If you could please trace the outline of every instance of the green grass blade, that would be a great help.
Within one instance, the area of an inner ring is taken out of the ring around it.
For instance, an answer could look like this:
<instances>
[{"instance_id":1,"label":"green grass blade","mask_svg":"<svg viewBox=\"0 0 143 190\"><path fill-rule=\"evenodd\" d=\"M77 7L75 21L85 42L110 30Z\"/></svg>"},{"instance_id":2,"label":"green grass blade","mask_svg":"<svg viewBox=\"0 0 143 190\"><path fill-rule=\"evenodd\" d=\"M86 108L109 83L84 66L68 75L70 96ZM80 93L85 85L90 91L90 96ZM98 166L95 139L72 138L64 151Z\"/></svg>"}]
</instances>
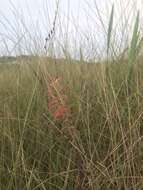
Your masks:
<instances>
[{"instance_id":1,"label":"green grass blade","mask_svg":"<svg viewBox=\"0 0 143 190\"><path fill-rule=\"evenodd\" d=\"M139 35L140 37L139 32L139 11L138 11L134 27L132 38L129 50L129 62L130 64L134 64L135 61L137 56L139 41Z\"/></svg>"},{"instance_id":2,"label":"green grass blade","mask_svg":"<svg viewBox=\"0 0 143 190\"><path fill-rule=\"evenodd\" d=\"M128 59L129 65L129 69L127 77L127 82L129 93L132 92L131 86L132 86L131 82L132 84L133 68L133 67L136 61L136 59L138 55L139 51L141 47L140 35L139 28L139 11L138 11L136 19L134 26L133 33L130 46L129 50Z\"/></svg>"},{"instance_id":3,"label":"green grass blade","mask_svg":"<svg viewBox=\"0 0 143 190\"><path fill-rule=\"evenodd\" d=\"M110 17L108 28L107 39L107 55L108 57L110 46L111 40L111 36L113 27L113 23L114 13L114 4L113 4L111 12Z\"/></svg>"}]
</instances>

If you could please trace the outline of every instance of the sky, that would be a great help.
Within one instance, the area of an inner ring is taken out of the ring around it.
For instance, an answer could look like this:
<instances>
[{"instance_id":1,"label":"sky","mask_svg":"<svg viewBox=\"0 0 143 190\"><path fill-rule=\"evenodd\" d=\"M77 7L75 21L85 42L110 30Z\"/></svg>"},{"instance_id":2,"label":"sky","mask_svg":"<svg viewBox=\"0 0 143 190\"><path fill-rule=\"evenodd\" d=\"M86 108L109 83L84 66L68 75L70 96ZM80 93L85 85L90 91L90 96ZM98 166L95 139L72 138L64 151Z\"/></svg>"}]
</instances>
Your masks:
<instances>
[{"instance_id":1,"label":"sky","mask_svg":"<svg viewBox=\"0 0 143 190\"><path fill-rule=\"evenodd\" d=\"M111 11L112 5L114 2L115 8L114 26L118 25L117 29L120 31L121 25L125 24L126 20L129 20L128 26L135 19L136 15L138 9L141 10L143 6L143 0L60 0L59 7L59 12L57 20L57 39L64 42L68 39L72 44L73 48L68 47L72 49L80 43L81 47L88 46L88 43L91 44L90 40L99 47L98 51L102 52L102 44L104 44ZM56 8L56 0L0 0L0 48L0 54L4 54L6 52L10 54L19 46L19 49L16 51L23 51L24 48L32 51L33 47L37 42L37 47L43 47L44 42L45 38L51 30ZM120 36L120 33L115 35ZM91 51L91 46L88 51ZM122 20L122 22L118 21ZM36 46L35 49L36 52Z\"/></svg>"}]
</instances>

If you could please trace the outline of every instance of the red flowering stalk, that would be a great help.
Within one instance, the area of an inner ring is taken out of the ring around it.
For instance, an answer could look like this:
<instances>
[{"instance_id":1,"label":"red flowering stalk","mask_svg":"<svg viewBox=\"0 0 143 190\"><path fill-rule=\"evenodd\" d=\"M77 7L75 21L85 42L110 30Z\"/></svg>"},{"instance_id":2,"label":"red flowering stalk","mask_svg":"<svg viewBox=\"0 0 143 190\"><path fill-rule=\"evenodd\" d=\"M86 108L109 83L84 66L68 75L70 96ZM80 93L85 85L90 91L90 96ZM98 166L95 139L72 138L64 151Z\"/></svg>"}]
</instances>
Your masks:
<instances>
[{"instance_id":1,"label":"red flowering stalk","mask_svg":"<svg viewBox=\"0 0 143 190\"><path fill-rule=\"evenodd\" d=\"M52 115L54 119L60 121L58 120L63 120L67 118L65 117L68 117L70 112L69 105L68 107L67 101L68 99L66 95L65 96L65 91L61 83L61 78L52 78L50 81L48 89L48 99L49 97L48 104L48 108L51 115Z\"/></svg>"},{"instance_id":2,"label":"red flowering stalk","mask_svg":"<svg viewBox=\"0 0 143 190\"><path fill-rule=\"evenodd\" d=\"M66 89L62 84L62 79L58 77L59 78L53 78L49 77L48 95L48 109L50 113L54 119L56 121L61 122L63 123L61 131L73 141L75 137L76 137L78 133L76 129L72 124L71 115L71 110L68 104L68 100L69 100L67 95L66 94L67 87Z\"/></svg>"},{"instance_id":3,"label":"red flowering stalk","mask_svg":"<svg viewBox=\"0 0 143 190\"><path fill-rule=\"evenodd\" d=\"M48 89L48 108L50 113L56 121L63 121L64 125L61 130L62 133L72 141L73 144L78 134L78 131L72 125L70 117L71 114L70 109L68 105L68 98L66 94L65 90L62 84L61 85L62 79L60 78L52 78L50 77ZM82 187L83 182L85 178L85 177L81 171L82 169L82 165L83 165L81 156L78 151L77 153L73 147L73 155L75 155L75 163L77 166L78 171L76 175L77 183L77 189L81 189Z\"/></svg>"}]
</instances>

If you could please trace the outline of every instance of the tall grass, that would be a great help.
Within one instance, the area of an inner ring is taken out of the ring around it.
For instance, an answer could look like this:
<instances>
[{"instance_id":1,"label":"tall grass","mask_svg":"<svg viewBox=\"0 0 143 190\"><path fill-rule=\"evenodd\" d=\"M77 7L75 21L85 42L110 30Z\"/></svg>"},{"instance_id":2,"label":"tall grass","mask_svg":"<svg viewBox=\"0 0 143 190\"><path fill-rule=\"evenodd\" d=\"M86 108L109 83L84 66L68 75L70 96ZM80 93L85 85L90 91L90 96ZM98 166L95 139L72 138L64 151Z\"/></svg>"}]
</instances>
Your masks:
<instances>
[{"instance_id":1,"label":"tall grass","mask_svg":"<svg viewBox=\"0 0 143 190\"><path fill-rule=\"evenodd\" d=\"M111 41L111 37L113 26L114 10L114 4L112 7L110 18L108 30L107 39L107 58L109 55L110 45Z\"/></svg>"},{"instance_id":2,"label":"tall grass","mask_svg":"<svg viewBox=\"0 0 143 190\"><path fill-rule=\"evenodd\" d=\"M140 43L139 39L140 41L139 25L139 11L138 11L134 27L132 38L129 50L129 57L128 59L130 67L129 72L129 74L127 76L128 80L127 78L128 83L132 82L133 68L136 62L137 57L139 53L141 46L140 47Z\"/></svg>"},{"instance_id":3,"label":"tall grass","mask_svg":"<svg viewBox=\"0 0 143 190\"><path fill-rule=\"evenodd\" d=\"M127 58L120 59L118 56L112 56L112 51L117 53L117 45L121 46L115 41L116 35L115 16L116 10L113 4L108 19L108 26L105 28L100 12L96 3L95 9L105 31L106 40L105 47L105 55L97 63L94 58L90 61L85 61L84 46L80 47L80 60L73 59L72 54L62 45L58 47L65 53L65 58L47 57L48 43L53 43L51 38L46 40L46 47L43 46L43 54L38 55L22 56L15 58L15 62L6 61L0 65L0 130L1 134L0 143L0 189L15 190L23 189L28 190L96 190L127 190L132 189L143 190L143 169L142 165L143 157L142 153L143 149L142 143L143 139L142 129L143 103L143 72L142 59L138 53L141 48L140 23L139 12L133 24L133 33L129 45ZM125 50L121 48L121 52ZM107 68L109 72L105 72Z\"/></svg>"}]
</instances>

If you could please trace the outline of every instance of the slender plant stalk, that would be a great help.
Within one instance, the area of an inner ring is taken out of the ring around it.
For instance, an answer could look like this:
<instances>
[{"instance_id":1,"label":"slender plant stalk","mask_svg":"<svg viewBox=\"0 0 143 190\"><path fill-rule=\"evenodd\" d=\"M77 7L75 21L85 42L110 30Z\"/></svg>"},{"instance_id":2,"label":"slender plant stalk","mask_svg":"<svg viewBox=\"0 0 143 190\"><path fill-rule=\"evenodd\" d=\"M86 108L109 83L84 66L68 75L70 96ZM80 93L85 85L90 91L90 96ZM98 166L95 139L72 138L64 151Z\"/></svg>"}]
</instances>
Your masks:
<instances>
[{"instance_id":1,"label":"slender plant stalk","mask_svg":"<svg viewBox=\"0 0 143 190\"><path fill-rule=\"evenodd\" d=\"M139 11L138 11L134 27L132 38L130 46L129 51L128 57L129 69L127 77L127 83L128 89L130 89L131 83L132 82L133 68L136 62L136 59L138 55L141 45L141 41L139 41L140 36L139 29Z\"/></svg>"},{"instance_id":2,"label":"slender plant stalk","mask_svg":"<svg viewBox=\"0 0 143 190\"><path fill-rule=\"evenodd\" d=\"M113 28L113 24L114 12L114 3L112 6L112 10L111 11L109 23L107 37L107 58L109 55L109 53L111 41L112 32Z\"/></svg>"}]
</instances>

